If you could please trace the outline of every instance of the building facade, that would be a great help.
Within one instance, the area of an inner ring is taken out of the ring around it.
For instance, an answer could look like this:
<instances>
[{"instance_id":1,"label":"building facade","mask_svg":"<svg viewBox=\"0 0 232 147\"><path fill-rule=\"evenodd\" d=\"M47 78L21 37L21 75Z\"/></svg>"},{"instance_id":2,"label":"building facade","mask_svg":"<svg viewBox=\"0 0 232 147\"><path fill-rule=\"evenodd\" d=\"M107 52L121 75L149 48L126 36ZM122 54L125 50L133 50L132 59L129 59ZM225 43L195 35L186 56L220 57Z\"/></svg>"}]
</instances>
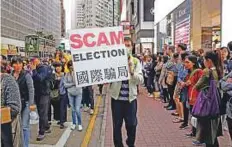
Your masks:
<instances>
[{"instance_id":1,"label":"building facade","mask_svg":"<svg viewBox=\"0 0 232 147\"><path fill-rule=\"evenodd\" d=\"M3 0L1 3L1 29L2 31L0 36L18 40L24 40L26 35L31 34L35 34L36 31L40 31L43 30L45 34L46 33L51 33L56 38L60 38L61 30L61 22L60 1L54 0L32 1L13 1Z\"/></svg>"},{"instance_id":2,"label":"building facade","mask_svg":"<svg viewBox=\"0 0 232 147\"><path fill-rule=\"evenodd\" d=\"M61 12L61 37L65 37L66 31L66 16L65 18L66 15L64 7L64 0L60 0L60 2L61 8L60 6Z\"/></svg>"},{"instance_id":3,"label":"building facade","mask_svg":"<svg viewBox=\"0 0 232 147\"><path fill-rule=\"evenodd\" d=\"M135 53L142 53L148 50L151 52L153 52L154 45L153 41L154 42L154 17L154 0L127 0L127 19L130 23L131 24L133 29L131 35L135 43Z\"/></svg>"},{"instance_id":4,"label":"building facade","mask_svg":"<svg viewBox=\"0 0 232 147\"><path fill-rule=\"evenodd\" d=\"M102 27L109 26L113 26L113 23L115 24L114 25L118 25L119 13L119 11L118 0L114 0L114 11L113 8L113 0L75 0L73 5L72 12L71 29L84 28ZM114 14L114 22L113 21L113 12Z\"/></svg>"},{"instance_id":5,"label":"building facade","mask_svg":"<svg viewBox=\"0 0 232 147\"><path fill-rule=\"evenodd\" d=\"M212 4L212 0L178 0L174 1L164 0L156 0L154 4L155 4L155 23L154 27L155 31L155 38L154 36L155 44L155 52L163 51L164 45L167 44L172 45L176 45L179 43L185 43L188 47L189 50L196 50L203 49L206 51L221 47L222 46L226 46L230 39L229 34L232 22L232 19L228 18L223 22L230 12L228 10L226 13L225 9L230 10L225 4L229 4L232 2L229 0L214 0ZM223 30L223 26L227 26ZM166 33L170 31L172 33ZM169 24L166 22L171 22Z\"/></svg>"},{"instance_id":6,"label":"building facade","mask_svg":"<svg viewBox=\"0 0 232 147\"><path fill-rule=\"evenodd\" d=\"M61 36L61 1L53 0L45 0L37 1L39 0L29 1L16 1L3 0L1 3L1 41L2 45L7 46L12 45L16 47L23 48L25 47L25 36L30 34L34 34L38 31L42 31L45 34L53 35L57 43Z\"/></svg>"}]
</instances>

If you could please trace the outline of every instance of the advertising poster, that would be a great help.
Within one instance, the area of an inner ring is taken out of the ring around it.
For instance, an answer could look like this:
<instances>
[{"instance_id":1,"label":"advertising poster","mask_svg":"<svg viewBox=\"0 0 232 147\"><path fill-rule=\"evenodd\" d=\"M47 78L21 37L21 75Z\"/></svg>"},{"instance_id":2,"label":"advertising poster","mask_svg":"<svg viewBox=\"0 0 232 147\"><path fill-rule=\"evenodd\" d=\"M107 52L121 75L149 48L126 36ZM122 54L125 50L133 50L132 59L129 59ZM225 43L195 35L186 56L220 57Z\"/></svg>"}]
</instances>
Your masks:
<instances>
[{"instance_id":1,"label":"advertising poster","mask_svg":"<svg viewBox=\"0 0 232 147\"><path fill-rule=\"evenodd\" d=\"M211 50L212 48L212 34L213 36L212 31L212 27L202 27L202 38L201 36L202 40L202 48L206 50Z\"/></svg>"},{"instance_id":2,"label":"advertising poster","mask_svg":"<svg viewBox=\"0 0 232 147\"><path fill-rule=\"evenodd\" d=\"M39 41L37 37L29 36L27 36L25 40L25 48L27 52L35 52L39 51Z\"/></svg>"},{"instance_id":3,"label":"advertising poster","mask_svg":"<svg viewBox=\"0 0 232 147\"><path fill-rule=\"evenodd\" d=\"M175 45L180 44L178 43L183 43L187 45L189 49L190 43L190 14L191 2L192 1L188 0L184 2L174 11L175 19Z\"/></svg>"},{"instance_id":4,"label":"advertising poster","mask_svg":"<svg viewBox=\"0 0 232 147\"><path fill-rule=\"evenodd\" d=\"M70 34L69 38L73 63L75 78L77 87L82 87L86 86L113 82L127 80L129 79L128 61L127 52L124 43L123 32L122 27L109 27L105 28L99 28L85 29L71 30L69 34Z\"/></svg>"}]
</instances>

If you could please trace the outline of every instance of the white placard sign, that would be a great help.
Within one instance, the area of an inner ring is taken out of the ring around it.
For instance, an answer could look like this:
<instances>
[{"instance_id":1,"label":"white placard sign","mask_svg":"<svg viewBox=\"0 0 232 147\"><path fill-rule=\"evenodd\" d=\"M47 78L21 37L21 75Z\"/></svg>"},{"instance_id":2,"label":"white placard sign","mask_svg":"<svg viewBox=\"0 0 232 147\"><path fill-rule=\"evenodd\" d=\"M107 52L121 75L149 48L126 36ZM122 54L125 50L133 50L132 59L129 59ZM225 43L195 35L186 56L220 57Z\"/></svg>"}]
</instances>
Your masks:
<instances>
[{"instance_id":1,"label":"white placard sign","mask_svg":"<svg viewBox=\"0 0 232 147\"><path fill-rule=\"evenodd\" d=\"M69 38L74 69L75 74L76 86L81 87L98 84L109 83L118 81L129 80L128 62L127 51L124 44L123 31L121 26L117 27L97 28L71 30L69 34Z\"/></svg>"}]
</instances>

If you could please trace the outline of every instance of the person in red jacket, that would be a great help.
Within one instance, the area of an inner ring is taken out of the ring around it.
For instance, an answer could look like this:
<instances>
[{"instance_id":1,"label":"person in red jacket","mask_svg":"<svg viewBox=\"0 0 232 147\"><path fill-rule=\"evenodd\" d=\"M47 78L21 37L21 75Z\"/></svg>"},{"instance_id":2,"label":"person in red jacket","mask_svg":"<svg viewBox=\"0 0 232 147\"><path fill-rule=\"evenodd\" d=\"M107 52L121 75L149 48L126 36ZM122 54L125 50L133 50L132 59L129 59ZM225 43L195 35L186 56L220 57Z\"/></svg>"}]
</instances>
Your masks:
<instances>
[{"instance_id":1,"label":"person in red jacket","mask_svg":"<svg viewBox=\"0 0 232 147\"><path fill-rule=\"evenodd\" d=\"M197 99L199 92L195 87L195 86L198 81L202 76L203 75L203 71L199 68L199 64L196 56L192 55L186 58L184 63L185 67L189 72L188 76L186 78L186 82L181 86L186 86L188 88L188 92L187 93L189 106L190 106L188 110L183 110L188 112L184 113L188 119L189 110L191 114L192 110L192 109ZM192 131L190 134L186 134L186 136L191 137L197 136L196 135L196 127L195 129L193 126Z\"/></svg>"}]
</instances>

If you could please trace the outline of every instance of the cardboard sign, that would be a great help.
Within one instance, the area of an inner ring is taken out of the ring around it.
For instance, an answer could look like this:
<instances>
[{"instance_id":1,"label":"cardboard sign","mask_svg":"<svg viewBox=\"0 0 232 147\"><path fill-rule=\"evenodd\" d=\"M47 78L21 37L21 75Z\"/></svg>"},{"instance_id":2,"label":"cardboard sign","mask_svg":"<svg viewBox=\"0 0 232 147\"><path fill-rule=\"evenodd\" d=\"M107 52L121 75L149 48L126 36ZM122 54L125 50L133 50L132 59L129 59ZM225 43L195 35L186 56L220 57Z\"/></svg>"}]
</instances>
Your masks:
<instances>
[{"instance_id":1,"label":"cardboard sign","mask_svg":"<svg viewBox=\"0 0 232 147\"><path fill-rule=\"evenodd\" d=\"M70 35L69 38L74 69L75 74L76 86L78 87L82 87L86 86L99 84L108 83L119 81L128 80L129 78L128 62L127 51L124 44L123 32L122 27L108 27L106 28L102 28L82 29L74 30L70 31Z\"/></svg>"}]
</instances>

